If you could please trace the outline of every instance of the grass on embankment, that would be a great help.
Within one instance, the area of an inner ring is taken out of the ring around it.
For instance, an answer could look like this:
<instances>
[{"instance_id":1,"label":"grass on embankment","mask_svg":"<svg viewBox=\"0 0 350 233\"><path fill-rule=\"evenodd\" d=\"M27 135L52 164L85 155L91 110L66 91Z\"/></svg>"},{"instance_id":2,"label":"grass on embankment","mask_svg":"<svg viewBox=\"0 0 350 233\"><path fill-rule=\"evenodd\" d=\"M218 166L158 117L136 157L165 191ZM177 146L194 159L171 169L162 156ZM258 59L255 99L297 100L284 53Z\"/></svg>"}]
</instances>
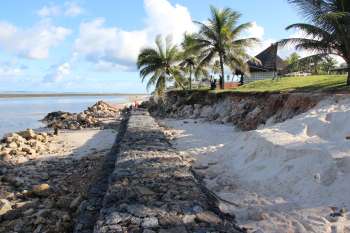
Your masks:
<instances>
[{"instance_id":1,"label":"grass on embankment","mask_svg":"<svg viewBox=\"0 0 350 233\"><path fill-rule=\"evenodd\" d=\"M319 76L295 77L284 77L277 80L264 80L252 82L234 89L218 90L212 91L217 93L228 92L246 93L247 92L306 92L310 91L319 92L350 92L350 87L346 85L346 75L321 75Z\"/></svg>"}]
</instances>

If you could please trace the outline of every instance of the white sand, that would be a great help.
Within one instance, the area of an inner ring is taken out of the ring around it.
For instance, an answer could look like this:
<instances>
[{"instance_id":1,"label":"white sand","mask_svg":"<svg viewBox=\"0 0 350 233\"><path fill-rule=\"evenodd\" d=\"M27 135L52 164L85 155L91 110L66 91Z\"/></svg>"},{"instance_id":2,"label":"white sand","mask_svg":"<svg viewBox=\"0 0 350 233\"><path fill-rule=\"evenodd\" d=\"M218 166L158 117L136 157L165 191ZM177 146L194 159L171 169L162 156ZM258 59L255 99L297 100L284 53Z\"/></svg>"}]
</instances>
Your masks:
<instances>
[{"instance_id":1,"label":"white sand","mask_svg":"<svg viewBox=\"0 0 350 233\"><path fill-rule=\"evenodd\" d=\"M248 132L241 132L228 125L221 125L205 122L196 123L192 120L187 120L187 124L179 120L165 120L165 124L175 129L176 137L174 144L178 149L191 153L196 159L196 166L209 166L197 171L205 174L208 187L224 199L236 203L239 207L222 204L221 209L235 213L239 224L255 230L259 229L263 232L271 233L314 232L350 232L350 222L347 216L334 223L329 221L330 207L346 208L350 210L350 140L346 140L345 136L350 136L350 98L335 97L320 103L317 107L308 112L279 124L267 126L260 129Z\"/></svg>"},{"instance_id":2,"label":"white sand","mask_svg":"<svg viewBox=\"0 0 350 233\"><path fill-rule=\"evenodd\" d=\"M110 129L101 130L99 129L84 129L80 130L68 130L60 131L59 135L54 137L54 139L49 145L52 152L46 155L39 156L40 159L47 158L53 158L69 156L77 159L81 158L85 156L94 155L102 155L110 150L114 143L117 135L117 131Z\"/></svg>"}]
</instances>

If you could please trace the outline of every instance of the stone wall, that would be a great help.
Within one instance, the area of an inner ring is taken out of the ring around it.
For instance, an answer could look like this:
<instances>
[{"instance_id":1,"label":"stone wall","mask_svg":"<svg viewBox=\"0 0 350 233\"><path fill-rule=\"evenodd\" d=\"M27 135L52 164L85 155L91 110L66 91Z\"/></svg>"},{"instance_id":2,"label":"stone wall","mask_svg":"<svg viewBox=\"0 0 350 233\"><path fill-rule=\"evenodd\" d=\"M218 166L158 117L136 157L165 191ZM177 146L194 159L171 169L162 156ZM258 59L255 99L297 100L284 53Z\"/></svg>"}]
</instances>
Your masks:
<instances>
[{"instance_id":1,"label":"stone wall","mask_svg":"<svg viewBox=\"0 0 350 233\"><path fill-rule=\"evenodd\" d=\"M210 121L214 121L222 123L231 123L243 130L254 130L260 125L267 123L268 121L272 123L282 122L297 115L307 111L316 105L321 99L325 98L326 94L316 93L239 93L225 93L215 94L204 91L180 92L169 92L162 98L152 98L148 101L147 106L153 115L162 117L179 118L202 118Z\"/></svg>"},{"instance_id":2,"label":"stone wall","mask_svg":"<svg viewBox=\"0 0 350 233\"><path fill-rule=\"evenodd\" d=\"M238 233L243 231L235 225L233 216L222 213L210 197L203 191L202 187L191 171L191 162L171 147L161 129L152 117L145 111L138 110L132 112L124 137L120 144L121 148L116 161L114 171L109 180L109 187L104 199L99 218L95 226L94 233L138 232L142 233L169 232L179 233L194 232L224 232Z\"/></svg>"}]
</instances>

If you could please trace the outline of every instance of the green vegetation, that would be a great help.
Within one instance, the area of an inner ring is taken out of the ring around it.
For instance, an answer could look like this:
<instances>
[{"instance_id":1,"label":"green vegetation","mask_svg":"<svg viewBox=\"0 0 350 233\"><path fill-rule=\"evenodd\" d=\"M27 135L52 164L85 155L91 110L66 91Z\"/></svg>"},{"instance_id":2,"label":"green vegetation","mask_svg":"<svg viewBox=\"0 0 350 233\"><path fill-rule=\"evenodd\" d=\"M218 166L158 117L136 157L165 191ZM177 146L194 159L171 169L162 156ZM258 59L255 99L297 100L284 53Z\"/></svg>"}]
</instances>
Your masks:
<instances>
[{"instance_id":1,"label":"green vegetation","mask_svg":"<svg viewBox=\"0 0 350 233\"><path fill-rule=\"evenodd\" d=\"M236 89L228 90L224 90L222 91L235 92L293 92L316 91L349 91L350 87L346 86L346 75L320 75L318 76L294 77L286 77L276 80L266 80L256 81L242 86Z\"/></svg>"},{"instance_id":2,"label":"green vegetation","mask_svg":"<svg viewBox=\"0 0 350 233\"><path fill-rule=\"evenodd\" d=\"M288 57L286 61L288 65L286 69L289 73L292 72L305 72L310 73L314 75L326 74L330 74L332 71L332 69L336 68L336 67L338 63L334 58L326 54L318 54L302 58L296 53L292 53L290 57Z\"/></svg>"},{"instance_id":3,"label":"green vegetation","mask_svg":"<svg viewBox=\"0 0 350 233\"><path fill-rule=\"evenodd\" d=\"M255 38L242 38L242 33L251 27L251 23L238 24L241 14L229 8L219 9L211 6L211 17L209 18L207 23L195 22L201 27L198 33L193 34L192 39L192 49L195 51L199 51L199 67L207 67L218 62L220 67L220 86L222 90L224 87L225 76L224 69L225 65L233 71L238 69L239 71L250 72L246 61L255 59L247 54L246 49L250 47L259 40Z\"/></svg>"},{"instance_id":4,"label":"green vegetation","mask_svg":"<svg viewBox=\"0 0 350 233\"><path fill-rule=\"evenodd\" d=\"M184 88L187 87L191 90L193 73L196 79L208 79L209 74L208 70L218 64L220 72L220 87L224 88L224 66L232 71L239 70L245 72L249 72L247 60L257 60L246 53L246 49L258 41L256 38L241 38L242 33L251 27L251 23L238 24L241 14L228 8L220 9L211 6L211 18L208 19L208 23L195 22L200 26L199 32L184 36L184 40L181 44L181 47L176 45L171 44L169 38L164 45L160 36L156 37L156 48L151 47L143 49L139 54L137 64L143 82L148 77L147 88L151 86L155 86L155 91L158 95L163 93L168 83L174 82L175 86Z\"/></svg>"},{"instance_id":5,"label":"green vegetation","mask_svg":"<svg viewBox=\"0 0 350 233\"><path fill-rule=\"evenodd\" d=\"M174 80L178 85L183 87L182 83L183 81L177 64L180 60L180 54L178 49L176 45L173 45L170 37L167 37L164 44L163 38L161 36L157 36L156 41L155 39L156 48L146 48L141 51L138 57L137 66L140 71L140 75L143 82L146 77L150 77L147 84L147 88L154 85L157 94L163 93L166 88L166 82Z\"/></svg>"},{"instance_id":6,"label":"green vegetation","mask_svg":"<svg viewBox=\"0 0 350 233\"><path fill-rule=\"evenodd\" d=\"M249 62L262 63L257 59L250 56L245 52L259 40L255 38L241 38L245 31L251 27L251 23L238 24L242 14L229 8L219 9L211 6L211 15L206 22L196 22L200 28L196 33L184 35L184 39L181 45L173 45L169 36L164 43L160 35L156 38L156 47L145 48L141 51L138 58L137 64L142 80L148 79L147 88L155 86L155 93L159 95L163 94L169 84L174 84L175 88L189 91L192 87L192 79L211 82L211 88L215 90L216 82L210 74L219 74L221 90L212 92L255 92L308 91L327 91L348 90L346 86L350 86L350 71L346 81L344 76L329 76L293 77L274 80L259 81L245 85L233 90L224 90L225 73L228 69L230 74L243 75L249 74ZM277 45L282 46L289 44L295 45L297 49L309 51L314 55L301 59L295 52L287 60L288 66L286 70L291 72L304 71L314 74L329 74L337 62L329 55L336 55L341 57L346 61L348 69L350 70L350 0L288 0L288 2L296 6L305 17L307 23L298 23L290 25L287 29L295 29L303 32L303 38L290 38L279 41ZM269 69L278 70L270 67Z\"/></svg>"},{"instance_id":7,"label":"green vegetation","mask_svg":"<svg viewBox=\"0 0 350 233\"><path fill-rule=\"evenodd\" d=\"M350 0L288 0L291 3L297 7L305 17L308 23L299 23L293 24L287 27L287 30L291 29L300 30L304 33L305 37L303 38L291 38L282 40L278 43L281 45L292 44L296 45L296 49L300 49L310 51L320 56L333 54L342 57L347 63L349 69L350 67ZM350 85L350 72L348 72L347 85Z\"/></svg>"},{"instance_id":8,"label":"green vegetation","mask_svg":"<svg viewBox=\"0 0 350 233\"><path fill-rule=\"evenodd\" d=\"M184 39L184 40L181 45L182 49L182 53L181 57L182 61L179 65L182 71L185 76L188 75L188 83L186 83L190 90L192 89L192 76L194 72L195 81L196 80L203 79L209 76L208 72L207 67L203 66L199 66L199 50L194 49L195 41L194 43L193 35L189 34L185 34Z\"/></svg>"},{"instance_id":9,"label":"green vegetation","mask_svg":"<svg viewBox=\"0 0 350 233\"><path fill-rule=\"evenodd\" d=\"M337 93L350 92L350 87L346 85L347 79L345 75L316 75L318 76L294 77L285 77L275 80L270 79L268 80L263 80L252 82L234 89L216 90L209 90L208 88L194 89L191 91L196 92L223 93L270 93L293 92L333 92ZM182 90L178 89L177 91L181 92L183 91L187 92L190 90Z\"/></svg>"},{"instance_id":10,"label":"green vegetation","mask_svg":"<svg viewBox=\"0 0 350 233\"><path fill-rule=\"evenodd\" d=\"M299 61L301 58L299 54L295 52L291 54L286 60L286 62L288 66L289 72L295 72L300 71L300 68Z\"/></svg>"}]
</instances>

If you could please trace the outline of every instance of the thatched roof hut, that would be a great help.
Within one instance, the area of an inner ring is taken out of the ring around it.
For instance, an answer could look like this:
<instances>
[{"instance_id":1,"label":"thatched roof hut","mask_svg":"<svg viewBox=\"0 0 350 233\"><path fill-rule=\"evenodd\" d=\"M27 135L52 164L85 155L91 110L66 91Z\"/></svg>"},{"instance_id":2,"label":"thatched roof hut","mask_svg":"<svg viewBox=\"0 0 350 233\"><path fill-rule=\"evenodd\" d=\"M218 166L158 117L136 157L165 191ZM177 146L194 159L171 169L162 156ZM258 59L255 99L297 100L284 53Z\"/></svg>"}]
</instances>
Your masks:
<instances>
[{"instance_id":1,"label":"thatched roof hut","mask_svg":"<svg viewBox=\"0 0 350 233\"><path fill-rule=\"evenodd\" d=\"M250 72L270 72L272 71L279 72L283 71L286 66L286 64L283 59L279 57L277 53L278 51L278 45L279 44L275 43L257 55L256 57L260 62L260 64L255 63L251 61L248 62L249 68L250 68Z\"/></svg>"}]
</instances>

